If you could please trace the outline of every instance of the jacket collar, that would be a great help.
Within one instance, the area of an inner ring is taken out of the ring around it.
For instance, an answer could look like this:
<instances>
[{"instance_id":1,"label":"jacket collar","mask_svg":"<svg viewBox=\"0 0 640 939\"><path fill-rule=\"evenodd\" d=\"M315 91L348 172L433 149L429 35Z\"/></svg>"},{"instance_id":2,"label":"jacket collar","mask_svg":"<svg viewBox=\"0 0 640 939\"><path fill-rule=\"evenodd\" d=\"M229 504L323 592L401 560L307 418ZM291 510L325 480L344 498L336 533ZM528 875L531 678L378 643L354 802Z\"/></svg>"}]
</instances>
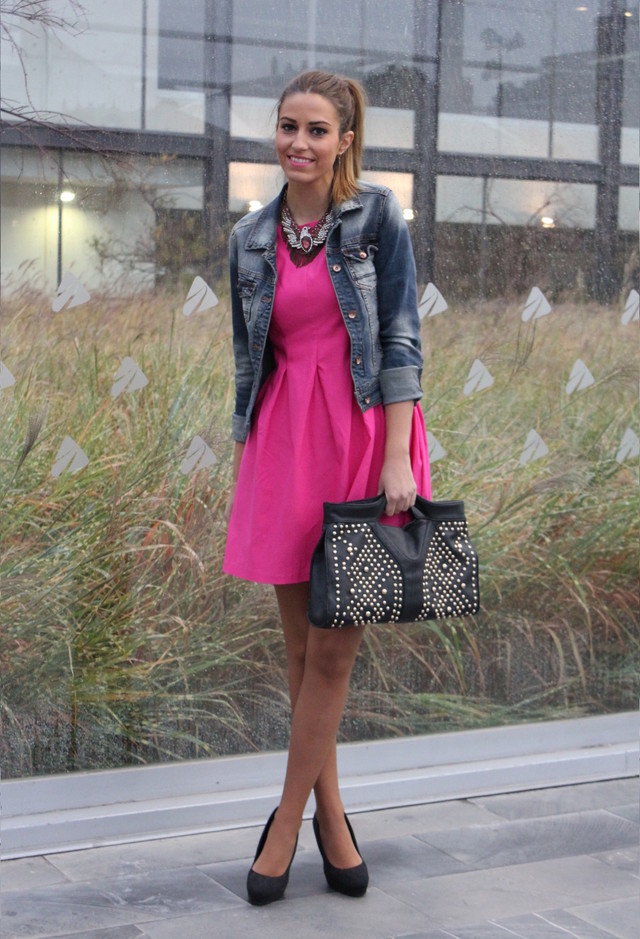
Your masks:
<instances>
[{"instance_id":1,"label":"jacket collar","mask_svg":"<svg viewBox=\"0 0 640 939\"><path fill-rule=\"evenodd\" d=\"M281 200L285 187L283 187L278 196L257 213L257 217L245 245L247 249L265 250L273 247L279 218ZM354 210L362 207L362 202L357 194L338 205L334 210L337 217L336 224L338 223L345 212Z\"/></svg>"}]
</instances>

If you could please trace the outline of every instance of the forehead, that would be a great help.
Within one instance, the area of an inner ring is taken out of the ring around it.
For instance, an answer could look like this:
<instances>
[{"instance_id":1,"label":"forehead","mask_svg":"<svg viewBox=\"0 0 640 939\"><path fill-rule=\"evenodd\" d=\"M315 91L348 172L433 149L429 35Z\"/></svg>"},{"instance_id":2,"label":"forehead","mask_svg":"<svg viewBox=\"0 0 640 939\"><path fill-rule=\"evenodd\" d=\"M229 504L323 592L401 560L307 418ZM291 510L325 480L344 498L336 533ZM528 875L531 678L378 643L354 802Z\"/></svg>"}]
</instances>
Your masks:
<instances>
[{"instance_id":1,"label":"forehead","mask_svg":"<svg viewBox=\"0 0 640 939\"><path fill-rule=\"evenodd\" d=\"M320 94L310 92L308 93L297 93L287 96L283 101L279 113L279 117L285 116L301 121L309 122L322 121L335 125L339 124L339 118L335 107L332 102Z\"/></svg>"}]
</instances>

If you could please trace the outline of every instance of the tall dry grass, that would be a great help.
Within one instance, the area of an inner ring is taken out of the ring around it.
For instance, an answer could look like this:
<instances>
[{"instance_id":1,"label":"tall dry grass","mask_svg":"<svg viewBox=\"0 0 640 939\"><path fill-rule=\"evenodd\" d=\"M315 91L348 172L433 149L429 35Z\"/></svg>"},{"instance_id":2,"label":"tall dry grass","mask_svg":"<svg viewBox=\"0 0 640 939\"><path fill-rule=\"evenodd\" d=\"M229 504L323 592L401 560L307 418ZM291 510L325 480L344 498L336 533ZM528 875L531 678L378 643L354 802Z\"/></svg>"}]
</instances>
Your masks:
<instances>
[{"instance_id":1,"label":"tall dry grass","mask_svg":"<svg viewBox=\"0 0 640 939\"><path fill-rule=\"evenodd\" d=\"M286 742L288 715L282 646L271 589L238 582L221 574L225 529L223 518L231 450L228 428L234 389L227 303L187 320L180 312L183 298L164 291L126 299L94 298L84 306L52 314L48 298L26 289L4 302L0 354L18 382L0 394L0 666L2 761L6 776L280 747ZM619 464L615 457L625 428L637 425L638 394L635 333L620 323L620 310L565 303L534 325L522 324L519 303L496 303L456 309L423 322L425 419L448 455L433 464L434 498L464 497L474 540L481 556L483 612L473 620L368 630L342 732L348 739L605 711L635 706L638 668L638 460ZM51 468L63 436L71 435L90 457L81 473L52 478ZM123 356L132 356L150 380L146 389L112 399L109 391ZM219 459L215 467L186 477L179 468L195 433L205 438ZM492 388L467 397L462 392L473 359L480 358L495 378ZM596 380L594 386L569 396L564 389L575 358L586 361ZM537 428L550 450L546 458L521 467L519 459L528 431Z\"/></svg>"}]
</instances>

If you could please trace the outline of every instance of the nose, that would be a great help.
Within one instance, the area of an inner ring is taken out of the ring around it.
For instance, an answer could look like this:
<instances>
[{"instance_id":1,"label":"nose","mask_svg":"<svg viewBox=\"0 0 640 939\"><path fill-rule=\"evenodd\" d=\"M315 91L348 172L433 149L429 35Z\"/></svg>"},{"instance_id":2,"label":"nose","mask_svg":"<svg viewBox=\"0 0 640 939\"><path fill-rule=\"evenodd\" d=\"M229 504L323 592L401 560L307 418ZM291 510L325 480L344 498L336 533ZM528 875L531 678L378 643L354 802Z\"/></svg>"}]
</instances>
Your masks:
<instances>
[{"instance_id":1,"label":"nose","mask_svg":"<svg viewBox=\"0 0 640 939\"><path fill-rule=\"evenodd\" d=\"M302 128L298 130L292 143L292 148L297 151L301 151L307 149L307 145L306 136Z\"/></svg>"}]
</instances>

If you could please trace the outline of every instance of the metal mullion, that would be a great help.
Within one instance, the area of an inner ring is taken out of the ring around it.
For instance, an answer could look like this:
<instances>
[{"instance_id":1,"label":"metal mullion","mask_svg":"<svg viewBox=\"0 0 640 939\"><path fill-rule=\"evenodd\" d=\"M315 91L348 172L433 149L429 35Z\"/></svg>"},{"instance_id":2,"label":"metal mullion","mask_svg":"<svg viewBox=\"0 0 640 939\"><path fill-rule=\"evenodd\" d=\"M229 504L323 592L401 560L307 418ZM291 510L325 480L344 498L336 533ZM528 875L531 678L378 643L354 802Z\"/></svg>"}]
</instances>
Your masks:
<instances>
[{"instance_id":1,"label":"metal mullion","mask_svg":"<svg viewBox=\"0 0 640 939\"><path fill-rule=\"evenodd\" d=\"M598 52L596 118L599 129L599 157L602 174L597 189L594 241L595 254L594 261L593 294L599 302L610 302L619 290L616 259L619 238L618 227L618 206L621 171L620 157L621 145L623 78L623 61L625 42L625 21L624 12L618 0L608 0L605 14L599 17L597 27L597 48Z\"/></svg>"}]
</instances>

